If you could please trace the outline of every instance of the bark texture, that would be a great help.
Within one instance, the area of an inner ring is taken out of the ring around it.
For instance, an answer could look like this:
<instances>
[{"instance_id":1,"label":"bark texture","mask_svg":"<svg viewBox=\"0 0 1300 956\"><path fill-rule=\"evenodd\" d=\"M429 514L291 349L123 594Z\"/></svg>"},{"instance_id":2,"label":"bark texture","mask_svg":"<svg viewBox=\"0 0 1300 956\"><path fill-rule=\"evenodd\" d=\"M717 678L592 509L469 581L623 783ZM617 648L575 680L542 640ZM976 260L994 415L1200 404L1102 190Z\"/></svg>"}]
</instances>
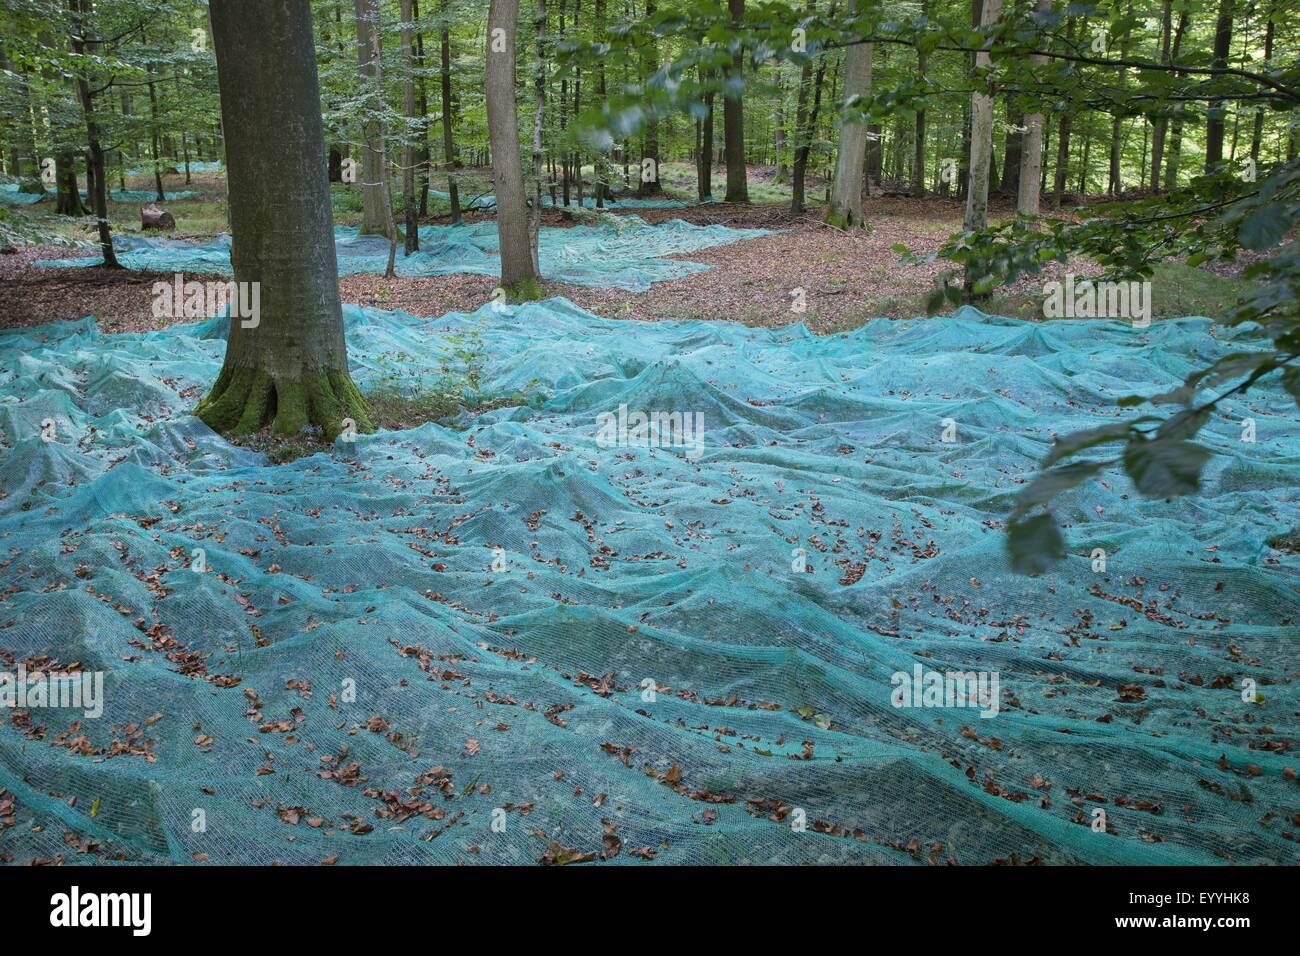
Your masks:
<instances>
[{"instance_id":1,"label":"bark texture","mask_svg":"<svg viewBox=\"0 0 1300 956\"><path fill-rule=\"evenodd\" d=\"M338 286L336 257L309 0L220 0L210 6L226 147L234 277L236 283L259 283L258 320L232 318L224 365L211 391L194 413L216 431L247 433L269 424L277 434L297 434L311 424L320 428L327 440L334 440L350 418L358 431L372 431L364 400L349 377ZM285 188L282 168L285 156L297 157L295 188Z\"/></svg>"},{"instance_id":2,"label":"bark texture","mask_svg":"<svg viewBox=\"0 0 1300 956\"><path fill-rule=\"evenodd\" d=\"M729 202L749 202L745 158L743 100L742 96L744 53L737 49L726 72L726 94L724 100L724 141L727 181L725 200ZM744 15L744 0L728 0L728 7L733 24L739 27Z\"/></svg>"},{"instance_id":3,"label":"bark texture","mask_svg":"<svg viewBox=\"0 0 1300 956\"><path fill-rule=\"evenodd\" d=\"M866 167L866 138L869 127L857 112L859 108L858 99L870 95L873 43L856 43L848 48L845 59L844 86L845 109L850 111L840 126L836 166L826 219L828 223L844 228L861 225L863 217L863 192ZM856 13L860 6L856 1L848 7L851 14Z\"/></svg>"},{"instance_id":4,"label":"bark texture","mask_svg":"<svg viewBox=\"0 0 1300 956\"><path fill-rule=\"evenodd\" d=\"M510 302L525 301L540 297L530 242L516 109L516 68L515 64L518 0L490 0L485 74L488 121L497 205L497 220L500 239L501 286Z\"/></svg>"}]
</instances>

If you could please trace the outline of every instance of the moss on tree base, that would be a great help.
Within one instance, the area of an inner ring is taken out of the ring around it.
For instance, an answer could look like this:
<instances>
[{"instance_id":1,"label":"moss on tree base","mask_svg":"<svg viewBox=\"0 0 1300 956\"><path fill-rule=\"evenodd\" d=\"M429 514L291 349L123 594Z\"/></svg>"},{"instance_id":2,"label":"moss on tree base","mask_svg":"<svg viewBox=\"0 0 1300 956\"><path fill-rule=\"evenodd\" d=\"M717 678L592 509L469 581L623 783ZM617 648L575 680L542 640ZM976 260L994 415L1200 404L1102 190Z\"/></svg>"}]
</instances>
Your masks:
<instances>
[{"instance_id":1,"label":"moss on tree base","mask_svg":"<svg viewBox=\"0 0 1300 956\"><path fill-rule=\"evenodd\" d=\"M866 228L866 221L863 217L855 220L851 213L836 211L828 211L824 220L825 224L835 228L847 231L853 228Z\"/></svg>"},{"instance_id":2,"label":"moss on tree base","mask_svg":"<svg viewBox=\"0 0 1300 956\"><path fill-rule=\"evenodd\" d=\"M530 277L511 284L502 283L501 289L505 292L507 302L512 304L521 302L534 301L543 298L537 279Z\"/></svg>"},{"instance_id":3,"label":"moss on tree base","mask_svg":"<svg viewBox=\"0 0 1300 956\"><path fill-rule=\"evenodd\" d=\"M344 419L351 419L357 432L373 432L366 402L346 372L338 369L318 369L306 371L300 378L277 376L263 369L226 365L222 370L210 393L199 404L193 413L215 431L230 434L248 434L270 425L273 432L282 435L297 435L310 425L319 427L326 440L332 442L344 429Z\"/></svg>"}]
</instances>

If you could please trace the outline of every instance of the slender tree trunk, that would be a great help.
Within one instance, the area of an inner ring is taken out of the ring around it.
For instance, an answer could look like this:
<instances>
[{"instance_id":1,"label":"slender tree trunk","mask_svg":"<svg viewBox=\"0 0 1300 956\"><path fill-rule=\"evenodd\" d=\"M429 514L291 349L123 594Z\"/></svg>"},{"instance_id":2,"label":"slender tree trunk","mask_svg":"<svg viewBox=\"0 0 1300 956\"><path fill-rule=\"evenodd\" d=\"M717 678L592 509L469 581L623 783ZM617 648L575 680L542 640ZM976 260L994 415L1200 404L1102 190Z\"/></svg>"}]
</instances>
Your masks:
<instances>
[{"instance_id":1,"label":"slender tree trunk","mask_svg":"<svg viewBox=\"0 0 1300 956\"><path fill-rule=\"evenodd\" d=\"M1043 132L1044 118L1042 112L1033 112L1024 117L1025 131L1022 137L1017 199L1017 211L1021 216L1038 216L1040 212L1040 189L1043 159ZM1046 63L1046 56L1034 53L1030 58L1031 69L1040 70ZM1036 0L1036 12L1046 13L1051 10L1052 0Z\"/></svg>"},{"instance_id":2,"label":"slender tree trunk","mask_svg":"<svg viewBox=\"0 0 1300 956\"><path fill-rule=\"evenodd\" d=\"M792 193L791 214L802 215L805 210L805 191L806 173L810 157L812 139L816 131L828 58L823 52L820 56L815 75L811 81L813 102L810 110L807 106L809 79L812 69L811 62L805 62L801 76L797 120L797 140L792 171ZM814 0L807 0L807 12L812 13ZM833 2L830 9L830 15L834 16L835 6Z\"/></svg>"},{"instance_id":3,"label":"slender tree trunk","mask_svg":"<svg viewBox=\"0 0 1300 956\"><path fill-rule=\"evenodd\" d=\"M391 215L391 197L384 185L387 161L381 115L383 103L382 97L366 107L362 124L363 154L362 173L363 219L360 234L388 234L388 220ZM379 33L379 0L354 0L356 24L358 71L363 87L382 90L381 79L381 65L375 52Z\"/></svg>"},{"instance_id":4,"label":"slender tree trunk","mask_svg":"<svg viewBox=\"0 0 1300 956\"><path fill-rule=\"evenodd\" d=\"M453 224L459 224L462 220L457 182L454 171L459 165L454 142L453 129L453 110L451 72L450 30L445 18L449 17L449 0L443 0L441 10L445 22L440 32L440 82L444 162L448 173L449 199Z\"/></svg>"},{"instance_id":5,"label":"slender tree trunk","mask_svg":"<svg viewBox=\"0 0 1300 956\"><path fill-rule=\"evenodd\" d=\"M971 112L971 143L969 165L970 172L964 226L968 230L983 229L987 224L987 205L992 154L992 98L977 87L976 91L972 93ZM981 16L981 26L986 28L996 23L1001 14L1002 0L983 0ZM985 50L976 54L975 63L976 69L990 65L990 56Z\"/></svg>"},{"instance_id":6,"label":"slender tree trunk","mask_svg":"<svg viewBox=\"0 0 1300 956\"><path fill-rule=\"evenodd\" d=\"M788 179L789 171L786 161L787 150L785 96L785 90L778 66L776 73L777 98L774 113L773 134L774 138L775 164L774 183L783 183Z\"/></svg>"},{"instance_id":7,"label":"slender tree trunk","mask_svg":"<svg viewBox=\"0 0 1300 956\"><path fill-rule=\"evenodd\" d=\"M609 158L608 151L602 148L595 160L596 166L596 208L603 208L609 196ZM598 40L603 40L605 35L606 19L604 0L595 0L595 30ZM605 64L602 57L597 67L597 102L605 102L607 97Z\"/></svg>"},{"instance_id":8,"label":"slender tree trunk","mask_svg":"<svg viewBox=\"0 0 1300 956\"><path fill-rule=\"evenodd\" d=\"M428 200L430 185L430 166L431 154L429 140L429 108L427 82L424 71L426 65L423 29L417 29L415 36L416 52L415 57L419 74L417 82L417 111L420 118L419 125L420 144L417 159L419 166L419 180L420 186L419 213L421 217L428 215ZM420 15L418 0L413 0L412 14L418 22Z\"/></svg>"},{"instance_id":9,"label":"slender tree trunk","mask_svg":"<svg viewBox=\"0 0 1300 956\"><path fill-rule=\"evenodd\" d=\"M726 71L728 84L724 101L724 132L727 178L727 187L725 198L726 202L749 203L744 135L745 130L742 94L731 85L741 83L743 78L744 52L738 49ZM728 0L728 7L733 25L740 26L744 16L744 0Z\"/></svg>"},{"instance_id":10,"label":"slender tree trunk","mask_svg":"<svg viewBox=\"0 0 1300 956\"><path fill-rule=\"evenodd\" d=\"M642 198L663 195L659 166L660 161L659 128L660 124L657 114L652 112L646 122L643 143L642 166L637 195ZM643 83L648 82L650 78L659 68L659 45L652 41L644 46L641 53L640 69ZM656 13L656 7L652 0L647 0L645 8L647 20Z\"/></svg>"},{"instance_id":11,"label":"slender tree trunk","mask_svg":"<svg viewBox=\"0 0 1300 956\"><path fill-rule=\"evenodd\" d=\"M1264 109L1261 105L1255 108L1254 122L1250 150L1251 163L1257 168L1259 162L1264 121ZM1266 15L1267 19L1265 30L1264 59L1266 64L1271 64L1274 46L1274 33L1275 25L1273 16L1276 4L1273 4Z\"/></svg>"},{"instance_id":12,"label":"slender tree trunk","mask_svg":"<svg viewBox=\"0 0 1300 956\"><path fill-rule=\"evenodd\" d=\"M86 128L88 145L88 178L103 263L104 268L120 268L113 246L111 230L107 214L107 184L100 128L87 73L89 67L85 61L87 41L94 38L87 37L85 19L91 13L90 0L70 0L69 8L72 13L74 35L71 43L73 51L82 61L83 69L77 73L76 82L78 95ZM92 185L89 181L91 176L95 179Z\"/></svg>"},{"instance_id":13,"label":"slender tree trunk","mask_svg":"<svg viewBox=\"0 0 1300 956\"><path fill-rule=\"evenodd\" d=\"M1205 172L1210 173L1214 172L1222 161L1225 130L1225 106L1221 103L1212 103L1207 110ZM1212 67L1221 69L1226 67L1231 50L1231 41L1233 28L1234 0L1220 0L1214 40Z\"/></svg>"},{"instance_id":14,"label":"slender tree trunk","mask_svg":"<svg viewBox=\"0 0 1300 956\"><path fill-rule=\"evenodd\" d=\"M699 201L703 202L712 199L712 180L714 149L715 107L716 92L710 89L704 96L706 114L700 121L701 132L699 148L697 154L697 193ZM714 74L710 71L701 71L701 82L711 81Z\"/></svg>"},{"instance_id":15,"label":"slender tree trunk","mask_svg":"<svg viewBox=\"0 0 1300 956\"><path fill-rule=\"evenodd\" d=\"M851 113L843 118L840 129L836 165L826 222L844 228L862 225L863 216L863 194L868 125L858 112L860 105L857 101L870 96L873 43L855 43L847 48L845 64L844 99L845 107ZM849 10L852 15L859 11L858 0L850 0Z\"/></svg>"},{"instance_id":16,"label":"slender tree trunk","mask_svg":"<svg viewBox=\"0 0 1300 956\"><path fill-rule=\"evenodd\" d=\"M1182 138L1183 127L1181 120L1176 120L1171 124L1164 177L1164 188L1169 189L1177 188L1181 166ZM1180 55L1181 43L1190 24L1190 14L1185 6L1181 13L1171 49L1170 62L1176 63Z\"/></svg>"},{"instance_id":17,"label":"slender tree trunk","mask_svg":"<svg viewBox=\"0 0 1300 956\"><path fill-rule=\"evenodd\" d=\"M408 141L404 151L403 189L405 220L404 254L408 256L419 250L418 220L415 193L415 171L418 160L418 149L407 130ZM416 54L411 24L413 20L412 0L401 0L402 31L402 45L405 64L405 75L403 79L403 104L406 117L412 121L410 125L418 129L420 117L417 108L414 72Z\"/></svg>"},{"instance_id":18,"label":"slender tree trunk","mask_svg":"<svg viewBox=\"0 0 1300 956\"><path fill-rule=\"evenodd\" d=\"M529 228L531 255L535 274L540 274L539 245L543 182L543 138L546 83L546 59L545 38L547 22L546 0L537 0L535 23L534 112L532 138L532 159L533 197Z\"/></svg>"},{"instance_id":19,"label":"slender tree trunk","mask_svg":"<svg viewBox=\"0 0 1300 956\"><path fill-rule=\"evenodd\" d=\"M331 441L344 430L372 431L364 401L349 376L341 306L309 0L218 0L210 8L224 126L235 282L259 289L257 320L231 318L225 361L214 386L194 413L218 432L253 432L268 424L276 433L294 435L314 425ZM284 188L284 157L295 157L294 189Z\"/></svg>"},{"instance_id":20,"label":"slender tree trunk","mask_svg":"<svg viewBox=\"0 0 1300 956\"><path fill-rule=\"evenodd\" d=\"M581 151L576 151L570 156L570 161L576 188L576 205L581 209L583 202L582 162ZM574 71L573 98L573 106L572 113L576 129L580 113L581 93L581 69ZM574 0L573 26L575 34L580 33L581 0Z\"/></svg>"},{"instance_id":21,"label":"slender tree trunk","mask_svg":"<svg viewBox=\"0 0 1300 956\"><path fill-rule=\"evenodd\" d=\"M530 245L515 99L515 55L518 0L491 0L489 12L485 76L488 122L497 204L497 216L502 274L502 288L511 302L531 300L540 296Z\"/></svg>"},{"instance_id":22,"label":"slender tree trunk","mask_svg":"<svg viewBox=\"0 0 1300 956\"><path fill-rule=\"evenodd\" d=\"M1108 173L1108 193L1113 196L1119 194L1122 190L1121 158L1123 119L1118 113L1112 118ZM1127 60L1129 51L1128 34L1125 34L1125 41L1121 44L1120 59ZM1132 0L1128 0L1126 15L1132 16L1133 7ZM1121 67L1119 74L1120 82L1124 81L1127 71Z\"/></svg>"},{"instance_id":23,"label":"slender tree trunk","mask_svg":"<svg viewBox=\"0 0 1300 956\"><path fill-rule=\"evenodd\" d=\"M912 191L914 196L923 197L926 191L926 111L923 107L917 109L915 119L913 172L912 177ZM923 77L927 77L928 53L918 45L917 50L917 75ZM921 17L929 17L929 0L922 0L921 9Z\"/></svg>"},{"instance_id":24,"label":"slender tree trunk","mask_svg":"<svg viewBox=\"0 0 1300 956\"><path fill-rule=\"evenodd\" d=\"M1161 116L1154 119L1151 144L1150 187L1153 194L1160 192L1160 176L1162 169L1168 122L1168 118ZM1161 28L1161 62L1167 65L1171 64L1172 0L1164 0L1162 9Z\"/></svg>"},{"instance_id":25,"label":"slender tree trunk","mask_svg":"<svg viewBox=\"0 0 1300 956\"><path fill-rule=\"evenodd\" d=\"M1060 117L1058 141L1053 186L1052 208L1059 211L1062 205L1068 174L1073 113L1067 109ZM1073 41L1075 23L1072 19L1067 23L1066 38L1067 45Z\"/></svg>"},{"instance_id":26,"label":"slender tree trunk","mask_svg":"<svg viewBox=\"0 0 1300 956\"><path fill-rule=\"evenodd\" d=\"M161 173L159 146L159 120L155 84L151 81L147 84L149 96L151 115L151 155L153 163L153 174L157 201L160 203L165 201L165 196Z\"/></svg>"}]
</instances>

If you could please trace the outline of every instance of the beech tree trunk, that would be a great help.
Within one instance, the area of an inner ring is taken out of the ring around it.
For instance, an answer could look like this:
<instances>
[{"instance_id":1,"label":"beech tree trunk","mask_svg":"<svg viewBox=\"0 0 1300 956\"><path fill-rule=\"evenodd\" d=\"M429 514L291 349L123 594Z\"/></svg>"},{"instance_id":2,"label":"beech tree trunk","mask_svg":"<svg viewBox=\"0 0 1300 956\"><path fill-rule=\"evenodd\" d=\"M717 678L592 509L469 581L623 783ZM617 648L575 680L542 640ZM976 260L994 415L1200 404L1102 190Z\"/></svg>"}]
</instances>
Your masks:
<instances>
[{"instance_id":1,"label":"beech tree trunk","mask_svg":"<svg viewBox=\"0 0 1300 956\"><path fill-rule=\"evenodd\" d=\"M529 232L531 255L535 274L540 274L539 246L544 168L543 134L544 126L546 83L546 46L547 10L545 0L537 0L534 25L536 62L534 68L534 111L532 137L532 170L533 184L532 207L530 211Z\"/></svg>"},{"instance_id":2,"label":"beech tree trunk","mask_svg":"<svg viewBox=\"0 0 1300 956\"><path fill-rule=\"evenodd\" d=\"M336 255L309 0L214 0L210 12L225 137L234 276L236 283L259 283L258 320L232 318L223 367L211 391L194 413L216 431L246 434L269 424L275 433L293 435L315 425L331 441L352 422L357 431L372 431L364 400L349 376L339 293ZM295 157L294 189L284 188L284 157Z\"/></svg>"},{"instance_id":3,"label":"beech tree trunk","mask_svg":"<svg viewBox=\"0 0 1300 956\"><path fill-rule=\"evenodd\" d=\"M726 70L727 86L724 102L724 131L727 184L725 198L727 202L749 203L745 154L743 102L742 94L731 85L742 81L744 57L743 51L737 49L730 65ZM728 6L733 25L739 26L744 17L744 0L728 0Z\"/></svg>"},{"instance_id":4,"label":"beech tree trunk","mask_svg":"<svg viewBox=\"0 0 1300 956\"><path fill-rule=\"evenodd\" d=\"M700 202L712 199L712 182L714 143L714 114L715 92L711 90L705 93L704 100L706 115L700 119L700 143L696 158L697 168L697 197ZM712 78L712 71L701 71L701 80L706 81Z\"/></svg>"},{"instance_id":5,"label":"beech tree trunk","mask_svg":"<svg viewBox=\"0 0 1300 956\"><path fill-rule=\"evenodd\" d=\"M659 120L653 112L646 121L642 161L650 160L652 164L653 177L648 179L644 165L640 176L637 193L642 198L661 195L663 191L660 178ZM659 48L657 43L649 42L642 51L641 69L644 83L659 69ZM646 0L646 15L647 19L653 16L656 11L655 3ZM566 206L568 193L566 188Z\"/></svg>"},{"instance_id":6,"label":"beech tree trunk","mask_svg":"<svg viewBox=\"0 0 1300 956\"><path fill-rule=\"evenodd\" d=\"M1225 106L1221 103L1213 103L1207 108L1206 136L1205 173L1213 173L1222 161L1225 129ZM1213 47L1212 67L1221 69L1226 67L1231 50L1233 26L1234 4L1233 0L1220 0Z\"/></svg>"},{"instance_id":7,"label":"beech tree trunk","mask_svg":"<svg viewBox=\"0 0 1300 956\"><path fill-rule=\"evenodd\" d=\"M454 140L450 53L450 30L445 21L440 34L440 84L444 161L448 173L449 199L453 224L459 224L462 220L457 182L453 171L458 165ZM444 17L448 16L448 0L443 0L441 11Z\"/></svg>"},{"instance_id":8,"label":"beech tree trunk","mask_svg":"<svg viewBox=\"0 0 1300 956\"><path fill-rule=\"evenodd\" d=\"M1259 162L1264 121L1264 107L1256 106L1255 111L1250 151L1250 157L1257 168ZM1265 15L1267 21L1265 30L1264 59L1267 64L1273 60L1275 24L1273 14L1275 8L1274 4Z\"/></svg>"},{"instance_id":9,"label":"beech tree trunk","mask_svg":"<svg viewBox=\"0 0 1300 956\"><path fill-rule=\"evenodd\" d=\"M510 302L526 301L541 297L530 244L515 98L516 82L515 54L518 0L491 0L487 32L485 80L489 135L496 195L501 267L501 286Z\"/></svg>"},{"instance_id":10,"label":"beech tree trunk","mask_svg":"<svg viewBox=\"0 0 1300 956\"><path fill-rule=\"evenodd\" d=\"M418 161L418 148L415 140L408 140L404 153L403 172L404 219L405 225L404 254L408 256L419 250L418 222L415 192L415 174ZM403 81L403 98L404 112L415 129L420 129L421 117L417 110L415 82L413 73L416 60L416 53L411 24L413 19L412 0L401 0L402 34L402 43L405 65L405 75Z\"/></svg>"},{"instance_id":11,"label":"beech tree trunk","mask_svg":"<svg viewBox=\"0 0 1300 956\"><path fill-rule=\"evenodd\" d=\"M1168 124L1168 117L1157 117L1153 123L1150 163L1150 189L1153 194L1159 192L1165 142ZM1161 62L1168 66L1171 62L1172 0L1163 0L1161 24Z\"/></svg>"},{"instance_id":12,"label":"beech tree trunk","mask_svg":"<svg viewBox=\"0 0 1300 956\"><path fill-rule=\"evenodd\" d=\"M791 214L802 215L805 209L805 189L806 173L811 150L811 141L816 128L828 58L822 54L814 78L810 60L802 67L796 118L796 144L791 179L792 191ZM813 9L813 0L807 0L806 12L811 13ZM811 84L812 106L808 107L809 88ZM834 13L834 3L830 10Z\"/></svg>"},{"instance_id":13,"label":"beech tree trunk","mask_svg":"<svg viewBox=\"0 0 1300 956\"><path fill-rule=\"evenodd\" d=\"M86 128L88 147L87 174L104 268L120 268L113 246L111 230L107 214L107 189L104 154L100 137L101 132L88 76L84 70L77 74L75 82ZM72 14L74 33L71 44L74 53L85 58L87 41L84 18L90 13L90 0L70 0L69 9Z\"/></svg>"},{"instance_id":14,"label":"beech tree trunk","mask_svg":"<svg viewBox=\"0 0 1300 956\"><path fill-rule=\"evenodd\" d=\"M845 56L844 85L844 106L851 114L843 119L840 128L836 164L829 206L826 216L827 223L845 228L861 225L863 215L863 194L868 124L857 112L859 108L857 100L870 95L873 44L860 42L849 46ZM850 14L857 13L858 3L852 0L849 7Z\"/></svg>"},{"instance_id":15,"label":"beech tree trunk","mask_svg":"<svg viewBox=\"0 0 1300 956\"><path fill-rule=\"evenodd\" d=\"M74 155L70 150L59 152L56 156L57 192L57 203L56 212L61 215L78 216L86 215L87 211L81 199L78 186Z\"/></svg>"},{"instance_id":16,"label":"beech tree trunk","mask_svg":"<svg viewBox=\"0 0 1300 956\"><path fill-rule=\"evenodd\" d=\"M1017 202L1017 213L1027 216L1038 216L1040 212L1040 188L1043 159L1043 132L1044 116L1040 111L1024 116L1025 131L1022 137ZM1030 57L1031 68L1040 68L1046 63L1046 56L1035 54ZM1036 12L1045 13L1051 10L1052 0L1037 0Z\"/></svg>"},{"instance_id":17,"label":"beech tree trunk","mask_svg":"<svg viewBox=\"0 0 1300 956\"><path fill-rule=\"evenodd\" d=\"M391 199L384 185L386 159L382 121L379 114L383 103L377 102L367 108L362 124L362 173L363 219L360 231L361 235L388 234L388 221ZM358 71L363 87L373 89L380 66L375 53L379 22L379 0L354 0L356 27Z\"/></svg>"},{"instance_id":18,"label":"beech tree trunk","mask_svg":"<svg viewBox=\"0 0 1300 956\"><path fill-rule=\"evenodd\" d=\"M987 224L987 205L992 152L992 98L978 88L972 93L969 172L964 228L968 230L983 229ZM1000 17L1002 0L983 0L980 24L984 27L991 26ZM989 67L990 57L987 51L976 53L975 63L977 69Z\"/></svg>"},{"instance_id":19,"label":"beech tree trunk","mask_svg":"<svg viewBox=\"0 0 1300 956\"><path fill-rule=\"evenodd\" d=\"M924 197L926 190L926 110L922 107L917 110L915 120L913 175L912 191L915 196ZM917 75L925 78L927 71L928 55L925 50L917 46ZM929 17L929 0L922 0L921 9L921 17Z\"/></svg>"}]
</instances>

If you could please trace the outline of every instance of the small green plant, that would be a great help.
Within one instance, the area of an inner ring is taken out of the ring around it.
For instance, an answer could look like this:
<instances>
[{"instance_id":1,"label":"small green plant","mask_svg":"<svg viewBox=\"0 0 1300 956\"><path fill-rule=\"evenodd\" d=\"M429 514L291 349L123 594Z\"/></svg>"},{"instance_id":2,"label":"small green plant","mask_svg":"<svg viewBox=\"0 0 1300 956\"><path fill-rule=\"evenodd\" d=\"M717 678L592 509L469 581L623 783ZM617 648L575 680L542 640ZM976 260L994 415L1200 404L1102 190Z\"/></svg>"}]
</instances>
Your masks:
<instances>
[{"instance_id":1,"label":"small green plant","mask_svg":"<svg viewBox=\"0 0 1300 956\"><path fill-rule=\"evenodd\" d=\"M419 369L422 364L417 357L406 352L383 353L376 360L381 372L367 396L375 425L381 429L398 430L415 427L428 421L447 422L465 412L481 412L528 403L527 394L492 395L485 392L486 349L480 325L476 323L462 330L451 331L442 338L444 349L438 359L438 369L432 380Z\"/></svg>"}]
</instances>

